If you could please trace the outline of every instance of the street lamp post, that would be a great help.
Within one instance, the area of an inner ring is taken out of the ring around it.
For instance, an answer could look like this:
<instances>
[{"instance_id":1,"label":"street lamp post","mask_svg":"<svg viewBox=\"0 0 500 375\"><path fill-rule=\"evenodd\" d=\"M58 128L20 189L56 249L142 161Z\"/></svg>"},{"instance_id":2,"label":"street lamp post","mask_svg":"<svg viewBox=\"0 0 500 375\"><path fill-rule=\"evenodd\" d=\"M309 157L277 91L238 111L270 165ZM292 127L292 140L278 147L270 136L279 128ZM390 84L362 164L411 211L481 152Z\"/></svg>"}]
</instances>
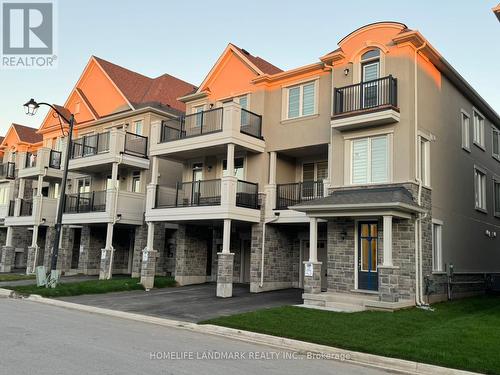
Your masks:
<instances>
[{"instance_id":1,"label":"street lamp post","mask_svg":"<svg viewBox=\"0 0 500 375\"><path fill-rule=\"evenodd\" d=\"M53 105L44 102L38 103L32 98L24 106L26 109L26 114L34 116L41 105L47 106L53 109L65 122L69 124L69 130L63 174L61 185L60 197L60 201L58 208L55 226L55 233L51 263L51 271L55 271L57 268L57 263L62 225L62 216L64 211L66 190L66 184L68 173L68 169L70 154L72 143L72 136L75 119L73 114L70 113L69 118ZM57 280L53 280L53 282L57 282ZM62 127L61 129L64 135Z\"/></svg>"}]
</instances>

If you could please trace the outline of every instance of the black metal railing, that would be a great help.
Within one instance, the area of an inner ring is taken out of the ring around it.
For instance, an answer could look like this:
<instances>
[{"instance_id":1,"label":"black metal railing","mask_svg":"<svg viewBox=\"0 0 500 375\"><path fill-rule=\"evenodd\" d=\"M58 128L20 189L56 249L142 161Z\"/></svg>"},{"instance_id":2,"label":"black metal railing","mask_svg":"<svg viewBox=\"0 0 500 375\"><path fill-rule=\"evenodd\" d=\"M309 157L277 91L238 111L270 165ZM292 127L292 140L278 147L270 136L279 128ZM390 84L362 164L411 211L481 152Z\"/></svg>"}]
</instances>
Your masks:
<instances>
[{"instance_id":1,"label":"black metal railing","mask_svg":"<svg viewBox=\"0 0 500 375\"><path fill-rule=\"evenodd\" d=\"M8 163L0 164L0 178L11 179L15 179L15 174L16 176L15 169L15 163L13 162L6 162Z\"/></svg>"},{"instance_id":2,"label":"black metal railing","mask_svg":"<svg viewBox=\"0 0 500 375\"><path fill-rule=\"evenodd\" d=\"M277 184L276 209L286 209L291 206L298 204L302 202L324 197L324 192L323 181L304 181L304 182L281 184Z\"/></svg>"},{"instance_id":3,"label":"black metal railing","mask_svg":"<svg viewBox=\"0 0 500 375\"><path fill-rule=\"evenodd\" d=\"M172 119L163 121L161 127L160 142L167 142L189 137L198 136L215 132L222 130L223 116L223 108L221 107L180 117L176 119Z\"/></svg>"},{"instance_id":4,"label":"black metal railing","mask_svg":"<svg viewBox=\"0 0 500 375\"><path fill-rule=\"evenodd\" d=\"M15 212L15 200L10 200L9 202L9 206L8 215L9 217L13 217Z\"/></svg>"},{"instance_id":5,"label":"black metal railing","mask_svg":"<svg viewBox=\"0 0 500 375\"><path fill-rule=\"evenodd\" d=\"M98 212L102 212L106 210L106 191L95 191L93 192L80 193L72 194L66 194L65 202L64 213L77 213Z\"/></svg>"},{"instance_id":6,"label":"black metal railing","mask_svg":"<svg viewBox=\"0 0 500 375\"><path fill-rule=\"evenodd\" d=\"M28 152L26 153L25 162L25 168L28 168L35 167L37 163L37 153Z\"/></svg>"},{"instance_id":7,"label":"black metal railing","mask_svg":"<svg viewBox=\"0 0 500 375\"><path fill-rule=\"evenodd\" d=\"M241 111L241 121L240 132L245 134L259 138L262 138L262 116L242 108Z\"/></svg>"},{"instance_id":8,"label":"black metal railing","mask_svg":"<svg viewBox=\"0 0 500 375\"><path fill-rule=\"evenodd\" d=\"M220 205L221 201L221 179L215 179L213 180L206 180L190 182L178 182L175 189L171 189L157 186L156 197L156 203L155 207L159 208L170 207L208 206L216 205Z\"/></svg>"},{"instance_id":9,"label":"black metal railing","mask_svg":"<svg viewBox=\"0 0 500 375\"><path fill-rule=\"evenodd\" d=\"M366 110L389 106L397 108L397 79L390 75L387 77L334 89L334 115L340 115Z\"/></svg>"},{"instance_id":10,"label":"black metal railing","mask_svg":"<svg viewBox=\"0 0 500 375\"><path fill-rule=\"evenodd\" d=\"M31 199L21 199L20 202L20 211L19 215L22 216L31 216L33 212L33 200Z\"/></svg>"},{"instance_id":11,"label":"black metal railing","mask_svg":"<svg viewBox=\"0 0 500 375\"><path fill-rule=\"evenodd\" d=\"M52 150L50 151L49 162L49 166L50 168L59 169L61 168L62 153L59 151Z\"/></svg>"},{"instance_id":12,"label":"black metal railing","mask_svg":"<svg viewBox=\"0 0 500 375\"><path fill-rule=\"evenodd\" d=\"M236 205L240 207L252 208L257 209L258 207L258 184L245 181L239 179L237 182Z\"/></svg>"},{"instance_id":13,"label":"black metal railing","mask_svg":"<svg viewBox=\"0 0 500 375\"><path fill-rule=\"evenodd\" d=\"M144 158L148 157L147 156L148 138L134 133L126 132L125 137L124 153L127 154Z\"/></svg>"},{"instance_id":14,"label":"black metal railing","mask_svg":"<svg viewBox=\"0 0 500 375\"><path fill-rule=\"evenodd\" d=\"M72 146L71 158L78 158L90 156L109 151L110 132L104 132L103 133L95 134L78 138L73 141Z\"/></svg>"}]
</instances>

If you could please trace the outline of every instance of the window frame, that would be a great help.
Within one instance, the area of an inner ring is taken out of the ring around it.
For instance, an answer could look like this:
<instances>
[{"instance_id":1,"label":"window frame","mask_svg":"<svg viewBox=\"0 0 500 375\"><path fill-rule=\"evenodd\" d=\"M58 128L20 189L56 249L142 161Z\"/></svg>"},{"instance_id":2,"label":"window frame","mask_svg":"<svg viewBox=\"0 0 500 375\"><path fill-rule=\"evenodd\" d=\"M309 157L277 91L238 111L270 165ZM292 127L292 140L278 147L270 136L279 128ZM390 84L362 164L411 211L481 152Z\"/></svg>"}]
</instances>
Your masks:
<instances>
[{"instance_id":1,"label":"window frame","mask_svg":"<svg viewBox=\"0 0 500 375\"><path fill-rule=\"evenodd\" d=\"M500 204L500 193L498 197L496 195L496 185L499 185L500 187L500 178L496 176L494 176L492 180L493 184L493 213L494 217L499 218L500 218L500 210L498 211L496 210L497 206L497 200Z\"/></svg>"},{"instance_id":2,"label":"window frame","mask_svg":"<svg viewBox=\"0 0 500 375\"><path fill-rule=\"evenodd\" d=\"M495 160L500 161L500 130L493 125L492 126L492 156ZM495 154L494 140L496 136L497 138L497 144L498 152Z\"/></svg>"},{"instance_id":3,"label":"window frame","mask_svg":"<svg viewBox=\"0 0 500 375\"><path fill-rule=\"evenodd\" d=\"M419 135L418 138L419 142L418 155L418 167L417 174L422 183L426 187L431 187L431 176L430 169L431 165L430 158L430 146L431 144L430 139L423 135ZM424 161L425 165L424 169L425 175L422 175L422 144L424 147Z\"/></svg>"},{"instance_id":4,"label":"window frame","mask_svg":"<svg viewBox=\"0 0 500 375\"><path fill-rule=\"evenodd\" d=\"M304 182L304 166L310 164L314 166L313 174L314 172L314 177L313 181L319 181L318 174L318 165L324 163L326 163L327 167L327 175L326 179L330 178L329 177L328 175L329 171L328 161L326 160L320 160L316 161L302 161L300 170L301 176L301 182ZM325 179L320 180L324 182Z\"/></svg>"},{"instance_id":5,"label":"window frame","mask_svg":"<svg viewBox=\"0 0 500 375\"><path fill-rule=\"evenodd\" d=\"M472 120L473 124L473 141L474 145L475 145L482 150L485 151L485 119L484 115L475 108L473 108ZM479 130L479 134L476 134L476 118L480 119L478 123L480 125ZM480 139L476 139L476 135L480 135Z\"/></svg>"},{"instance_id":6,"label":"window frame","mask_svg":"<svg viewBox=\"0 0 500 375\"><path fill-rule=\"evenodd\" d=\"M144 135L144 123L143 119L138 119L133 121L134 130L134 134L142 136ZM140 125L141 131L139 134L137 131L137 126L138 122Z\"/></svg>"},{"instance_id":7,"label":"window frame","mask_svg":"<svg viewBox=\"0 0 500 375\"><path fill-rule=\"evenodd\" d=\"M468 152L471 152L471 140L470 133L471 117L469 113L462 109L460 113L461 132L462 148L463 149ZM464 116L467 120L466 130L465 127ZM468 139L464 140L464 137L465 133L467 138Z\"/></svg>"},{"instance_id":8,"label":"window frame","mask_svg":"<svg viewBox=\"0 0 500 375\"><path fill-rule=\"evenodd\" d=\"M283 91L282 95L283 97L282 104L283 102L282 116L282 120L285 121L290 120L290 121L313 116L317 116L319 114L318 110L319 90L319 78L317 77L312 79L308 79L300 82L296 82L290 85L283 87ZM313 97L314 101L313 106L313 113L304 115L303 112L303 93L304 87L310 84L314 84L314 93ZM290 90L295 88L299 88L299 116L289 117L289 96Z\"/></svg>"},{"instance_id":9,"label":"window frame","mask_svg":"<svg viewBox=\"0 0 500 375\"><path fill-rule=\"evenodd\" d=\"M478 166L474 166L474 200L475 204L474 205L476 210L487 214L487 190L486 185L487 175L486 170ZM482 179L479 181L482 181L482 185L478 187L476 181L478 181L476 177L478 174L482 175ZM481 195L478 195L478 188L481 190Z\"/></svg>"},{"instance_id":10,"label":"window frame","mask_svg":"<svg viewBox=\"0 0 500 375\"><path fill-rule=\"evenodd\" d=\"M432 271L437 273L444 272L443 255L443 230L444 224L442 220L432 219ZM439 243L436 249L436 235L435 228L439 228Z\"/></svg>"},{"instance_id":11,"label":"window frame","mask_svg":"<svg viewBox=\"0 0 500 375\"><path fill-rule=\"evenodd\" d=\"M375 185L391 183L392 179L392 175L391 170L392 162L391 158L392 154L391 149L392 148L391 135L390 133L383 133L381 134L375 134L358 137L350 139L349 168L349 184L353 186ZM372 182L372 157L371 153L372 147L372 140L375 138L381 138L386 137L386 143L387 147L386 152L386 181L380 182ZM368 139L367 152L367 181L363 183L357 183L353 182L354 154L354 149L353 145L355 141L363 140Z\"/></svg>"}]
</instances>

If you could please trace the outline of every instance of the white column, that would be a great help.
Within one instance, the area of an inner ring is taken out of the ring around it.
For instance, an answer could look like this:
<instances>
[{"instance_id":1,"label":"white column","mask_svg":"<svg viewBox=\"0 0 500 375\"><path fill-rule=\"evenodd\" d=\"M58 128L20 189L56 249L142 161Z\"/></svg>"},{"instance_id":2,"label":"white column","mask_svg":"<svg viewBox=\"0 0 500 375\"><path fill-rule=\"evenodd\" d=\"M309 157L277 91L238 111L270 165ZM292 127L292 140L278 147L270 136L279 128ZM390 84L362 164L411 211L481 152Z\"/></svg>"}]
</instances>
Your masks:
<instances>
[{"instance_id":1,"label":"white column","mask_svg":"<svg viewBox=\"0 0 500 375\"><path fill-rule=\"evenodd\" d=\"M234 163L235 145L231 143L227 145L227 174L230 176L234 176Z\"/></svg>"},{"instance_id":2,"label":"white column","mask_svg":"<svg viewBox=\"0 0 500 375\"><path fill-rule=\"evenodd\" d=\"M317 218L311 216L310 221L310 229L309 250L309 262L316 262L318 261L317 254Z\"/></svg>"},{"instance_id":3,"label":"white column","mask_svg":"<svg viewBox=\"0 0 500 375\"><path fill-rule=\"evenodd\" d=\"M113 227L114 227L113 223L108 223L107 225L106 242L105 249L112 249L113 233Z\"/></svg>"},{"instance_id":4,"label":"white column","mask_svg":"<svg viewBox=\"0 0 500 375\"><path fill-rule=\"evenodd\" d=\"M118 171L118 162L117 164L116 162L112 164L112 173L111 178L113 182L113 188L116 189L117 189Z\"/></svg>"},{"instance_id":5,"label":"white column","mask_svg":"<svg viewBox=\"0 0 500 375\"><path fill-rule=\"evenodd\" d=\"M270 159L269 160L269 184L272 185L276 184L276 178L277 158L277 153L276 151L272 151L269 155Z\"/></svg>"},{"instance_id":6,"label":"white column","mask_svg":"<svg viewBox=\"0 0 500 375\"><path fill-rule=\"evenodd\" d=\"M151 184L157 185L158 183L158 175L159 165L159 161L157 156L153 156L152 158L151 175Z\"/></svg>"},{"instance_id":7,"label":"white column","mask_svg":"<svg viewBox=\"0 0 500 375\"><path fill-rule=\"evenodd\" d=\"M18 197L19 199L23 199L24 198L25 182L26 182L24 178L22 178L19 180L19 184Z\"/></svg>"},{"instance_id":8,"label":"white column","mask_svg":"<svg viewBox=\"0 0 500 375\"><path fill-rule=\"evenodd\" d=\"M37 184L37 196L42 196L43 179L43 175L39 175L38 177Z\"/></svg>"},{"instance_id":9,"label":"white column","mask_svg":"<svg viewBox=\"0 0 500 375\"><path fill-rule=\"evenodd\" d=\"M392 255L392 216L384 216L383 219L383 266L393 266Z\"/></svg>"},{"instance_id":10,"label":"white column","mask_svg":"<svg viewBox=\"0 0 500 375\"><path fill-rule=\"evenodd\" d=\"M10 226L7 227L6 242L5 246L12 246L13 232L13 228Z\"/></svg>"},{"instance_id":11,"label":"white column","mask_svg":"<svg viewBox=\"0 0 500 375\"><path fill-rule=\"evenodd\" d=\"M224 219L223 236L223 240L222 253L227 254L231 253L230 252L230 246L231 226L231 220L229 219Z\"/></svg>"},{"instance_id":12,"label":"white column","mask_svg":"<svg viewBox=\"0 0 500 375\"><path fill-rule=\"evenodd\" d=\"M154 224L153 222L149 222L147 223L148 227L147 240L146 248L148 251L152 251L153 250L154 242Z\"/></svg>"},{"instance_id":13,"label":"white column","mask_svg":"<svg viewBox=\"0 0 500 375\"><path fill-rule=\"evenodd\" d=\"M37 245L38 231L39 227L38 225L34 225L33 227L32 242L31 246L34 247L38 246Z\"/></svg>"}]
</instances>

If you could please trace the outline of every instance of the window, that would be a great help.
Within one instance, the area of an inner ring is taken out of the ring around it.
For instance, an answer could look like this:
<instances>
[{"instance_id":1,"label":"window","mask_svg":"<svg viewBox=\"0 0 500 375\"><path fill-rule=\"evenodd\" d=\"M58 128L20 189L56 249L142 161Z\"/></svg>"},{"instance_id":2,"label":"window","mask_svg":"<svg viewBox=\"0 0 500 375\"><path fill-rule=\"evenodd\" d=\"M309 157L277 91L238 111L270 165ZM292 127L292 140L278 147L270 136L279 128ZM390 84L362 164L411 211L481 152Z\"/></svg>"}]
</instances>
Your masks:
<instances>
[{"instance_id":1,"label":"window","mask_svg":"<svg viewBox=\"0 0 500 375\"><path fill-rule=\"evenodd\" d=\"M140 171L134 171L132 177L132 192L134 192L138 193L141 191L140 182Z\"/></svg>"},{"instance_id":2,"label":"window","mask_svg":"<svg viewBox=\"0 0 500 375\"><path fill-rule=\"evenodd\" d=\"M244 158L240 157L238 157L234 159L234 176L241 180L244 180ZM228 176L227 167L227 160L223 160L223 176Z\"/></svg>"},{"instance_id":3,"label":"window","mask_svg":"<svg viewBox=\"0 0 500 375\"><path fill-rule=\"evenodd\" d=\"M432 261L433 271L438 272L442 272L444 269L442 259L442 227L443 227L442 223L433 222L432 227Z\"/></svg>"},{"instance_id":4,"label":"window","mask_svg":"<svg viewBox=\"0 0 500 375\"><path fill-rule=\"evenodd\" d=\"M86 193L90 192L90 186L91 182L90 177L88 177L84 178L78 179L77 183L78 193Z\"/></svg>"},{"instance_id":5,"label":"window","mask_svg":"<svg viewBox=\"0 0 500 375\"><path fill-rule=\"evenodd\" d=\"M288 119L315 114L316 110L315 96L316 94L316 82L311 82L297 86L287 88L287 117Z\"/></svg>"},{"instance_id":6,"label":"window","mask_svg":"<svg viewBox=\"0 0 500 375\"><path fill-rule=\"evenodd\" d=\"M328 178L328 164L325 160L321 162L311 163L304 163L302 170L302 181L322 181Z\"/></svg>"},{"instance_id":7,"label":"window","mask_svg":"<svg viewBox=\"0 0 500 375\"><path fill-rule=\"evenodd\" d=\"M196 115L195 124L196 127L200 127L202 126L203 118L204 105L196 107L193 108L193 113L197 114Z\"/></svg>"},{"instance_id":8,"label":"window","mask_svg":"<svg viewBox=\"0 0 500 375\"><path fill-rule=\"evenodd\" d=\"M54 185L53 191L52 198L58 199L60 196L60 186L58 182L57 181Z\"/></svg>"},{"instance_id":9,"label":"window","mask_svg":"<svg viewBox=\"0 0 500 375\"><path fill-rule=\"evenodd\" d=\"M462 144L462 148L468 151L470 151L470 118L468 114L462 111L461 116L461 124Z\"/></svg>"},{"instance_id":10,"label":"window","mask_svg":"<svg viewBox=\"0 0 500 375\"><path fill-rule=\"evenodd\" d=\"M430 142L426 139L422 137L419 137L419 158L418 171L418 175L423 185L430 186Z\"/></svg>"},{"instance_id":11,"label":"window","mask_svg":"<svg viewBox=\"0 0 500 375\"><path fill-rule=\"evenodd\" d=\"M249 96L245 95L237 98L236 97L236 102L239 103L242 109L247 110L248 108L248 97ZM249 112L241 111L241 124L242 126L249 125L249 118L248 113Z\"/></svg>"},{"instance_id":12,"label":"window","mask_svg":"<svg viewBox=\"0 0 500 375\"><path fill-rule=\"evenodd\" d=\"M484 117L475 110L473 112L473 136L474 144L484 149Z\"/></svg>"},{"instance_id":13,"label":"window","mask_svg":"<svg viewBox=\"0 0 500 375\"><path fill-rule=\"evenodd\" d=\"M496 127L492 127L492 156L497 159L500 160L500 132Z\"/></svg>"},{"instance_id":14,"label":"window","mask_svg":"<svg viewBox=\"0 0 500 375\"><path fill-rule=\"evenodd\" d=\"M386 135L381 136L358 139L352 141L352 156L351 183L354 184L379 183L388 182L388 136Z\"/></svg>"},{"instance_id":15,"label":"window","mask_svg":"<svg viewBox=\"0 0 500 375\"><path fill-rule=\"evenodd\" d=\"M474 177L475 199L475 208L477 209L486 211L486 174L481 170L475 168L474 173Z\"/></svg>"},{"instance_id":16,"label":"window","mask_svg":"<svg viewBox=\"0 0 500 375\"><path fill-rule=\"evenodd\" d=\"M500 217L500 180L496 180L495 178L494 183L494 215L498 217Z\"/></svg>"},{"instance_id":17,"label":"window","mask_svg":"<svg viewBox=\"0 0 500 375\"><path fill-rule=\"evenodd\" d=\"M139 135L143 135L143 121L141 120L139 120L134 122L134 130L135 134Z\"/></svg>"},{"instance_id":18,"label":"window","mask_svg":"<svg viewBox=\"0 0 500 375\"><path fill-rule=\"evenodd\" d=\"M0 204L5 204L9 203L9 193L10 189L8 184L4 184L3 186L0 186Z\"/></svg>"}]
</instances>

